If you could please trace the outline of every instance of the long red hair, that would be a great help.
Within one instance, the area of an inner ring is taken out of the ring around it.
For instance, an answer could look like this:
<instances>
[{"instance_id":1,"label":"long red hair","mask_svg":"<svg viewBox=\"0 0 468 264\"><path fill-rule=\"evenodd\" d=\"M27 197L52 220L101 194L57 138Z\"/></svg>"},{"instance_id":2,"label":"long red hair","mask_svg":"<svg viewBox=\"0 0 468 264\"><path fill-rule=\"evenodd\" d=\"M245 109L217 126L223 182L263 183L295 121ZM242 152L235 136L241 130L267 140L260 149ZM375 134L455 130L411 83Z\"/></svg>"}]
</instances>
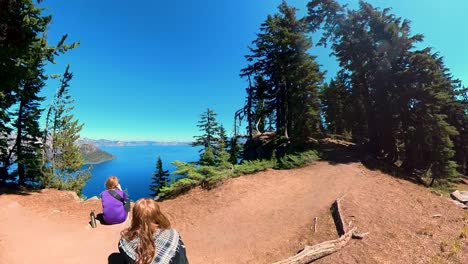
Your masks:
<instances>
[{"instance_id":1,"label":"long red hair","mask_svg":"<svg viewBox=\"0 0 468 264\"><path fill-rule=\"evenodd\" d=\"M132 219L130 227L123 230L121 234L124 239L131 240L138 238L139 240L139 244L136 250L137 256L136 264L150 264L153 260L156 253L155 244L153 238L154 234L158 228L163 229L169 229L171 226L169 221L166 216L162 213L158 204L152 199L142 198L135 203L132 209Z\"/></svg>"}]
</instances>

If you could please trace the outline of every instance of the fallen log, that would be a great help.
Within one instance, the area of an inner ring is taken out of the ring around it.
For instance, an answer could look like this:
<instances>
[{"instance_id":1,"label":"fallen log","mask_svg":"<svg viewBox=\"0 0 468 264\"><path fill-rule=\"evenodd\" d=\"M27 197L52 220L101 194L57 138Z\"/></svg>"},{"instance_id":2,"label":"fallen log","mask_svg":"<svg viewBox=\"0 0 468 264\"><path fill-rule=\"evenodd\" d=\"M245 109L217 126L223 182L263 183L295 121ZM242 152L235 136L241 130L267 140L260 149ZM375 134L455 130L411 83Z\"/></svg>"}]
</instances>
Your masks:
<instances>
[{"instance_id":1,"label":"fallen log","mask_svg":"<svg viewBox=\"0 0 468 264\"><path fill-rule=\"evenodd\" d=\"M347 228L344 223L344 219L341 214L341 204L340 206L341 199L337 199L331 206L331 211L339 237L338 239L334 240L327 241L317 244L313 246L307 246L299 253L287 259L277 262L272 264L307 264L326 256L331 254L341 249L348 243L351 238L358 239L363 239L370 232L364 233L357 233L357 227L353 227L351 230L347 231ZM313 220L315 220L314 231L316 230L315 226L316 226L317 217Z\"/></svg>"},{"instance_id":2,"label":"fallen log","mask_svg":"<svg viewBox=\"0 0 468 264\"><path fill-rule=\"evenodd\" d=\"M335 240L326 241L312 246L306 246L301 252L296 255L284 260L273 263L276 264L306 264L314 261L323 257L331 254L339 250L345 246L352 237L357 228L355 227L349 231L339 238Z\"/></svg>"},{"instance_id":3,"label":"fallen log","mask_svg":"<svg viewBox=\"0 0 468 264\"><path fill-rule=\"evenodd\" d=\"M341 207L340 202L341 204L341 199L337 199L332 205L331 207L331 211L333 219L334 220L338 235L341 237L342 236L346 233L346 227L344 223L344 220L341 214Z\"/></svg>"}]
</instances>

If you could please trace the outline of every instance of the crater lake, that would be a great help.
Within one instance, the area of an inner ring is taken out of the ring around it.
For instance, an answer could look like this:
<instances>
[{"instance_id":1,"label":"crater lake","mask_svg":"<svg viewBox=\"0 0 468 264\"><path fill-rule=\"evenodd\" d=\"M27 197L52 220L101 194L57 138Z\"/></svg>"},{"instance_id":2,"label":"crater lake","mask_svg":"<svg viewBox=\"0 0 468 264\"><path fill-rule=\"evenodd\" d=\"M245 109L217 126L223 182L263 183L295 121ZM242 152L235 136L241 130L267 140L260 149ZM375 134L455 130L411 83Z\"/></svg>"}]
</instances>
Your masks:
<instances>
[{"instance_id":1,"label":"crater lake","mask_svg":"<svg viewBox=\"0 0 468 264\"><path fill-rule=\"evenodd\" d=\"M128 191L130 199L135 201L140 198L145 197L149 197L150 192L149 187L152 181L152 176L156 170L156 160L159 155L163 163L163 169L172 173L176 168L170 163L176 160L187 162L191 162L198 161L200 147L193 147L188 144L178 144L174 145L151 145L129 146L100 146L99 148L115 156L115 159L98 164L94 164L91 170L92 175L90 180L86 184L81 193L88 198L99 195L105 188L104 184L107 178L112 175L117 176L123 189ZM173 179L181 176L170 174L169 178ZM85 165L86 167L91 165Z\"/></svg>"}]
</instances>

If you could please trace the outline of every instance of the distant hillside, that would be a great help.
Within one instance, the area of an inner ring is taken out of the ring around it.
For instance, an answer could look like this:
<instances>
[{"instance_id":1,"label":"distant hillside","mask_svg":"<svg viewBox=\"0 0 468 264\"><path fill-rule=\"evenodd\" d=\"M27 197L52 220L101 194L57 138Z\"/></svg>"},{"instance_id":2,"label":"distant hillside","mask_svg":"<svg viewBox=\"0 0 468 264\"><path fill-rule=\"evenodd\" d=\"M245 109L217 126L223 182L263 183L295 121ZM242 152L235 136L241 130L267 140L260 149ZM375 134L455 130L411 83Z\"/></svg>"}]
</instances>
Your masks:
<instances>
[{"instance_id":1,"label":"distant hillside","mask_svg":"<svg viewBox=\"0 0 468 264\"><path fill-rule=\"evenodd\" d=\"M122 141L114 140L100 139L96 140L87 138L80 138L77 143L80 144L88 144L98 146L137 146L158 145L184 145L191 144L191 142L177 141L159 142L161 141Z\"/></svg>"},{"instance_id":2,"label":"distant hillside","mask_svg":"<svg viewBox=\"0 0 468 264\"><path fill-rule=\"evenodd\" d=\"M94 145L90 144L80 144L79 147L80 147L80 151L85 160L85 164L97 164L114 159L116 157L98 148Z\"/></svg>"}]
</instances>

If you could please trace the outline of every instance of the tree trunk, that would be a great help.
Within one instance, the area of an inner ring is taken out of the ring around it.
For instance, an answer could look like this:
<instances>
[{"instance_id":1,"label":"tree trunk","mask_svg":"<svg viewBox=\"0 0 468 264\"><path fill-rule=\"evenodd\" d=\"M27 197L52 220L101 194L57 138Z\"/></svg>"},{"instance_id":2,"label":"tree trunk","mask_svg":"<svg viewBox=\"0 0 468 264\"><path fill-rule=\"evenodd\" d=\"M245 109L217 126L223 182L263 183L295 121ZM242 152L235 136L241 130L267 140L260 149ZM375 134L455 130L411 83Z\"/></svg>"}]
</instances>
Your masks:
<instances>
[{"instance_id":1,"label":"tree trunk","mask_svg":"<svg viewBox=\"0 0 468 264\"><path fill-rule=\"evenodd\" d=\"M24 186L25 180L25 172L23 156L22 143L22 128L23 110L24 106L23 99L22 101L21 99L20 104L18 111L17 129L16 148L17 163L18 179L18 185L23 186Z\"/></svg>"}]
</instances>

